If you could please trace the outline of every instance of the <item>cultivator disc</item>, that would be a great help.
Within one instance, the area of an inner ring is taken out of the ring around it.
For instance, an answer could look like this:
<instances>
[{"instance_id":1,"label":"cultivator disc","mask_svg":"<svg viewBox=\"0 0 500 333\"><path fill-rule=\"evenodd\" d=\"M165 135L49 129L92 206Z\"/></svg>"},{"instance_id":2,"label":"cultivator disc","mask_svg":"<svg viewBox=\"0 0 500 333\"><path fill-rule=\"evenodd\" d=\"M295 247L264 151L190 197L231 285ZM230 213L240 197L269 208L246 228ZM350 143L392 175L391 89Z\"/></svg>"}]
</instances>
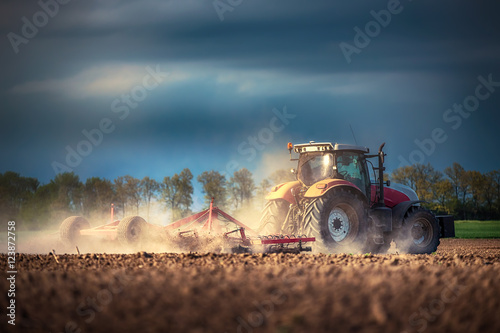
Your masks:
<instances>
[{"instance_id":1,"label":"cultivator disc","mask_svg":"<svg viewBox=\"0 0 500 333\"><path fill-rule=\"evenodd\" d=\"M274 235L260 236L247 238L245 234L245 229L241 228L229 233L234 233L239 231L241 238L231 238L231 239L235 245L231 248L231 253L250 253L254 252L275 253L298 253L312 250L311 246L303 246L305 243L314 242L316 238L312 237L308 237L304 235L299 236L291 235ZM229 238L226 232L225 239L228 240Z\"/></svg>"}]
</instances>

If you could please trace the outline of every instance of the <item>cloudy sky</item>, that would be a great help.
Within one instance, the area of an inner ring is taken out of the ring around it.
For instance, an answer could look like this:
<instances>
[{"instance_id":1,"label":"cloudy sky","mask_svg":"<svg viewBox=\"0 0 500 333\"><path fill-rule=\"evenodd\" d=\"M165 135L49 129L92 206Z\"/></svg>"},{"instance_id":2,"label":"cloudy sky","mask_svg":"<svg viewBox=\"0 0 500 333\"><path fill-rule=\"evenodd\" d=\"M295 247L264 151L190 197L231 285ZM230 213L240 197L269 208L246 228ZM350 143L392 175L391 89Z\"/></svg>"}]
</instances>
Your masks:
<instances>
[{"instance_id":1,"label":"cloudy sky","mask_svg":"<svg viewBox=\"0 0 500 333\"><path fill-rule=\"evenodd\" d=\"M389 170L414 162L430 163L441 170L457 161L466 168L484 172L500 168L498 145L500 141L500 39L499 6L493 1L377 1L167 0L123 1L43 0L41 1L1 1L0 94L0 172L10 170L48 182L59 171L72 170L83 179L93 176L112 178L127 174L141 178L148 175L159 180L189 167L195 176L206 170L232 171L245 166L260 176L277 166L288 167L286 142L302 143L311 140L361 144L375 150L385 140Z\"/></svg>"}]
</instances>

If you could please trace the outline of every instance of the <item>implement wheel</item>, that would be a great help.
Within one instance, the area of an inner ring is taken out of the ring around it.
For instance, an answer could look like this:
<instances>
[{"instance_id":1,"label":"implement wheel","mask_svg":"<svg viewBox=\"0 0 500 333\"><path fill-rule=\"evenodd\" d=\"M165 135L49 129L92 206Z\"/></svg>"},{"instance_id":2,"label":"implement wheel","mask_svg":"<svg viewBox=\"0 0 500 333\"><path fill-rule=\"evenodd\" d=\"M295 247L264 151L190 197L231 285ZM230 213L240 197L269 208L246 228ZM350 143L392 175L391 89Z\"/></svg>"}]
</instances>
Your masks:
<instances>
[{"instance_id":1,"label":"implement wheel","mask_svg":"<svg viewBox=\"0 0 500 333\"><path fill-rule=\"evenodd\" d=\"M59 231L61 240L64 244L69 246L73 246L77 245L81 238L80 234L80 230L85 229L89 229L90 225L88 221L84 218L80 216L72 216L67 218L61 223Z\"/></svg>"},{"instance_id":2,"label":"implement wheel","mask_svg":"<svg viewBox=\"0 0 500 333\"><path fill-rule=\"evenodd\" d=\"M142 217L138 216L130 216L126 217L119 222L117 229L117 237L120 242L126 245L134 245L139 244L142 239L144 239L147 229L147 223Z\"/></svg>"}]
</instances>

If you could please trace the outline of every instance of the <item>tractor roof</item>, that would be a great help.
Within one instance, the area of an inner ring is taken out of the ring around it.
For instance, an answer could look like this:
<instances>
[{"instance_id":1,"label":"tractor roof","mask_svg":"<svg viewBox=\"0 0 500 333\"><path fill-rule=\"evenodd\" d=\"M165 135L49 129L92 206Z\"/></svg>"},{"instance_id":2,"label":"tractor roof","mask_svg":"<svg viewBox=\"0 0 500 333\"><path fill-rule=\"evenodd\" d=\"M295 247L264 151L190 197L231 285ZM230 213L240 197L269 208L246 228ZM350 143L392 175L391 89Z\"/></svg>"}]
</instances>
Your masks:
<instances>
[{"instance_id":1,"label":"tractor roof","mask_svg":"<svg viewBox=\"0 0 500 333\"><path fill-rule=\"evenodd\" d=\"M294 146L294 151L297 153L315 152L322 151L354 151L362 153L369 153L369 148L361 146L333 143L335 144L325 142L319 143L312 141L308 142L310 143L302 144L298 144Z\"/></svg>"}]
</instances>

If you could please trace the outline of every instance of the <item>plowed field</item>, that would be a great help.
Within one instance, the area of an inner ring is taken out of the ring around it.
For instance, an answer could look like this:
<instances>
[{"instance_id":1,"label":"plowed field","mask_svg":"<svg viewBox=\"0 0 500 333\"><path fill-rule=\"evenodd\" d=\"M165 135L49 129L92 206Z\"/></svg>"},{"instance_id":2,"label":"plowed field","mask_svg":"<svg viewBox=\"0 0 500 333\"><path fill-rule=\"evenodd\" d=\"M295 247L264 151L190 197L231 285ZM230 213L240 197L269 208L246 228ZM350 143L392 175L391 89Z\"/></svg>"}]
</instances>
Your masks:
<instances>
[{"instance_id":1,"label":"plowed field","mask_svg":"<svg viewBox=\"0 0 500 333\"><path fill-rule=\"evenodd\" d=\"M10 326L4 314L0 325L1 331L54 332L500 332L500 240L474 240L444 239L435 255L385 255L263 254L161 253L56 255L22 254L17 255L16 296L16 326ZM0 280L3 295L0 299L3 314L7 306L9 282L5 277ZM7 270L6 255L2 254L0 268L4 276Z\"/></svg>"}]
</instances>

